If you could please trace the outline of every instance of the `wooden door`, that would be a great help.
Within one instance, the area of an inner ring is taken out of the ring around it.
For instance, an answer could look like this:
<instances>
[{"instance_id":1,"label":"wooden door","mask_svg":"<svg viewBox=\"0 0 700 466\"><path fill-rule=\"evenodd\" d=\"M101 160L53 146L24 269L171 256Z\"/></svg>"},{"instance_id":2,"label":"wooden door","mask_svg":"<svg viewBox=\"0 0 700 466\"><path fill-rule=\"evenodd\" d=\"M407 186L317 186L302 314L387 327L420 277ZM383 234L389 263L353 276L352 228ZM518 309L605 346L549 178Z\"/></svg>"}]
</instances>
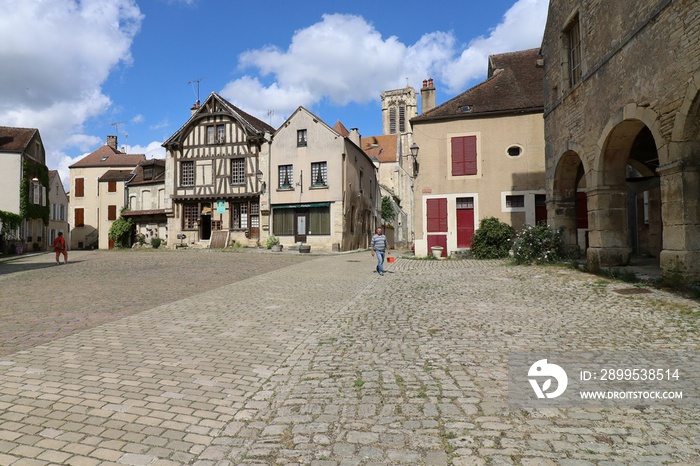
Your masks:
<instances>
[{"instance_id":1,"label":"wooden door","mask_svg":"<svg viewBox=\"0 0 700 466\"><path fill-rule=\"evenodd\" d=\"M430 248L433 246L443 246L442 257L448 256L447 243L448 217L447 212L447 198L426 199L427 233L427 238L428 254L432 254Z\"/></svg>"},{"instance_id":2,"label":"wooden door","mask_svg":"<svg viewBox=\"0 0 700 466\"><path fill-rule=\"evenodd\" d=\"M472 239L475 231L474 220L474 201L472 196L467 198L457 198L457 205L456 217L457 225L457 248L470 248Z\"/></svg>"}]
</instances>

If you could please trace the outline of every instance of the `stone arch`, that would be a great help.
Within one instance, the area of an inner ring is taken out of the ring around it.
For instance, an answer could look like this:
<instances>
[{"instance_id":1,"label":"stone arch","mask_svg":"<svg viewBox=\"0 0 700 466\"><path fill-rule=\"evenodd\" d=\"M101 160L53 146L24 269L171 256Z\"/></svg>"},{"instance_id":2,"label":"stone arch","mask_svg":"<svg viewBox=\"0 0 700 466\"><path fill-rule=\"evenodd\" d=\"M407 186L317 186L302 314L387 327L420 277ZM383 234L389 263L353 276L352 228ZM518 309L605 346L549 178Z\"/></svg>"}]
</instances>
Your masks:
<instances>
[{"instance_id":1,"label":"stone arch","mask_svg":"<svg viewBox=\"0 0 700 466\"><path fill-rule=\"evenodd\" d=\"M675 142L696 141L700 132L700 118L697 117L700 115L700 70L698 70L688 84L685 97L682 104L677 113L674 123L672 134L672 140Z\"/></svg>"},{"instance_id":2,"label":"stone arch","mask_svg":"<svg viewBox=\"0 0 700 466\"><path fill-rule=\"evenodd\" d=\"M578 144L568 142L566 151L558 158L551 187L548 210L549 214L549 222L553 227L562 229L563 233L562 238L565 252L572 256L576 256L587 247L587 237L585 231L587 227L587 215L586 196L584 192L579 195L579 188L586 185L585 176L587 172L584 161L581 157L582 149Z\"/></svg>"},{"instance_id":3,"label":"stone arch","mask_svg":"<svg viewBox=\"0 0 700 466\"><path fill-rule=\"evenodd\" d=\"M597 144L597 151L591 178L592 184L588 194L591 224L591 248L588 252L589 259L594 259L601 265L614 266L627 264L632 254L636 253L658 258L662 248L662 235L660 180L656 169L668 160L668 144L659 130L660 124L658 115L651 109L633 104L629 104L619 110L606 125Z\"/></svg>"}]
</instances>

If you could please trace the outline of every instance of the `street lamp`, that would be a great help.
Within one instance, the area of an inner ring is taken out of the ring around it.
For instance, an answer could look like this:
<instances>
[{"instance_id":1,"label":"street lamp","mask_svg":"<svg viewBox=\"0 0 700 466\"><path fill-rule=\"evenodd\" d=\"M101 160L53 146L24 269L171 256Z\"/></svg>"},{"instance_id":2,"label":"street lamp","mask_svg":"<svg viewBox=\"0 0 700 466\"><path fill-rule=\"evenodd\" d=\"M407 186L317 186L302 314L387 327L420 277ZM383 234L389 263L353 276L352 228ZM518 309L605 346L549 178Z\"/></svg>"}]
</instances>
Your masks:
<instances>
[{"instance_id":1,"label":"street lamp","mask_svg":"<svg viewBox=\"0 0 700 466\"><path fill-rule=\"evenodd\" d=\"M261 170L257 170L255 174L257 181L262 184L260 184L261 190L261 194L265 194L266 184L263 180L263 173Z\"/></svg>"},{"instance_id":2,"label":"street lamp","mask_svg":"<svg viewBox=\"0 0 700 466\"><path fill-rule=\"evenodd\" d=\"M418 174L418 170L419 166L417 160L417 158L419 150L419 146L415 143L413 143L410 147L410 154L408 155L403 156L406 157L412 157L413 161L413 163L412 178L416 178Z\"/></svg>"}]
</instances>

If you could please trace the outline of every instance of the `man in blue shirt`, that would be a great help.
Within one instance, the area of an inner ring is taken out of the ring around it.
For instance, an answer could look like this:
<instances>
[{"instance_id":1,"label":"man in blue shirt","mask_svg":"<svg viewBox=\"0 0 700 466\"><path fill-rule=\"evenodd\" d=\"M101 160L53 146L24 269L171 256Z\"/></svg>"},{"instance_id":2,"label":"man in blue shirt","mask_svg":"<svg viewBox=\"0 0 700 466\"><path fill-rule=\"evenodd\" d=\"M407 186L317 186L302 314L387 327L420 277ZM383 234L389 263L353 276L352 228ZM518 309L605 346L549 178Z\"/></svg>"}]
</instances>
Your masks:
<instances>
[{"instance_id":1,"label":"man in blue shirt","mask_svg":"<svg viewBox=\"0 0 700 466\"><path fill-rule=\"evenodd\" d=\"M373 258L376 253L377 261L377 265L376 270L380 275L384 275L384 271L383 264L385 255L389 253L389 249L387 240L385 236L381 227L376 228L376 234L374 234L372 238L370 247Z\"/></svg>"}]
</instances>

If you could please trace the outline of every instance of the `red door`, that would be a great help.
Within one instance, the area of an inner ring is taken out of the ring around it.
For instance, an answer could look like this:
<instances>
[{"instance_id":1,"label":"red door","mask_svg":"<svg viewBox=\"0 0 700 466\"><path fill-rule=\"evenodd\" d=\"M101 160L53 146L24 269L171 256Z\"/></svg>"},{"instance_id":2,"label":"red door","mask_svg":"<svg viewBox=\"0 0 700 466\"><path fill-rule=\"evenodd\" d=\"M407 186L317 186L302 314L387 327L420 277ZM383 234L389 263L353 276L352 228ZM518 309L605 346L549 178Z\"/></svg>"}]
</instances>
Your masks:
<instances>
[{"instance_id":1,"label":"red door","mask_svg":"<svg viewBox=\"0 0 700 466\"><path fill-rule=\"evenodd\" d=\"M457 198L457 210L456 214L457 226L457 248L470 248L472 239L474 235L474 206L473 197L467 198Z\"/></svg>"},{"instance_id":2,"label":"red door","mask_svg":"<svg viewBox=\"0 0 700 466\"><path fill-rule=\"evenodd\" d=\"M447 249L447 231L448 227L447 214L447 198L438 198L434 199L427 199L426 204L427 228L427 238L428 254L432 246L439 246L443 247L442 257L446 257L448 252Z\"/></svg>"}]
</instances>

